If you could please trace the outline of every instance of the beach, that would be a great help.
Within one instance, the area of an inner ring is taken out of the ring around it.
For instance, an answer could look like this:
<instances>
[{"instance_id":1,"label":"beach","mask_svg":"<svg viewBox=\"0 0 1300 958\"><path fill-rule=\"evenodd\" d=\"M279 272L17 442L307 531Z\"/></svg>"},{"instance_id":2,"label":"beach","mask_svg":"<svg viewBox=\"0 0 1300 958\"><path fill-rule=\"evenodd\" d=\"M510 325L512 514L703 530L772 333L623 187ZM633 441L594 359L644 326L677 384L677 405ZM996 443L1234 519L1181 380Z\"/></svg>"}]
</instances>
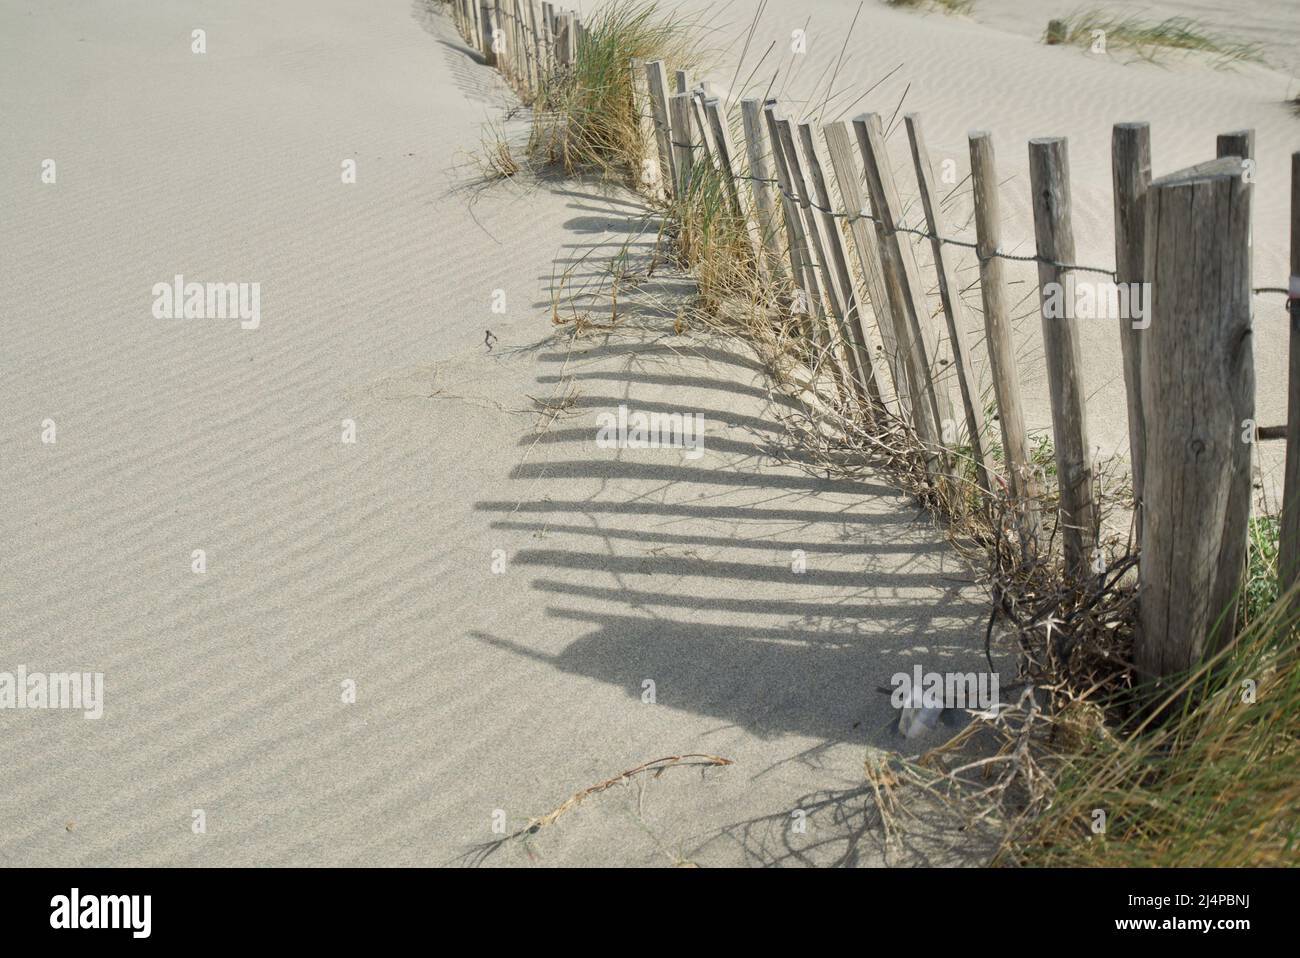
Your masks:
<instances>
[{"instance_id":1,"label":"beach","mask_svg":"<svg viewBox=\"0 0 1300 958\"><path fill-rule=\"evenodd\" d=\"M985 850L941 820L903 849L875 835L864 761L943 740L903 740L885 686L914 667L984 671L989 598L928 513L881 477L829 478L797 460L780 421L793 412L750 347L724 334L674 330L671 305L691 298L690 278L666 269L654 281L665 314L581 336L557 319L572 288L597 283L624 251L648 258L657 237L631 191L581 179L482 180L485 128L521 129L515 96L458 34L441 6L420 0L124 3L0 2L0 203L9 215L0 248L0 489L0 671L103 675L98 718L73 709L0 709L0 865L803 865L970 864ZM739 54L757 0L735 0L715 20L718 51L704 78L719 95L777 95L789 116L883 114L896 170L911 181L902 113L922 114L933 158L967 174L967 131L995 132L1007 253L1033 253L1026 140L1068 135L1078 259L1113 266L1110 137L1114 122L1149 120L1157 175L1213 157L1216 134L1253 127L1258 148L1253 250L1255 286L1286 286L1289 154L1300 148L1300 119L1286 107L1300 27L1260 0L1191 8L1267 45L1265 64L1123 63L1037 42L1054 4L991 0L963 18L866 5L830 0L765 11L745 59ZM1084 334L1090 436L1103 454L1124 454L1127 438L1118 331L1100 320ZM1280 297L1257 296L1254 346L1260 425L1285 422L1287 322ZM1031 429L1050 424L1031 263L1009 272ZM630 443L621 410L702 418L696 447ZM654 759L691 756L678 766L594 793L535 834L526 830L571 797ZM970 238L969 197L957 194L953 235ZM778 47L747 85L735 75L772 42ZM793 29L807 29L808 59L788 51ZM831 87L822 72L851 38ZM1282 449L1259 455L1274 483ZM960 276L975 280L975 257L962 253ZM1009 678L1014 649L993 650Z\"/></svg>"}]
</instances>

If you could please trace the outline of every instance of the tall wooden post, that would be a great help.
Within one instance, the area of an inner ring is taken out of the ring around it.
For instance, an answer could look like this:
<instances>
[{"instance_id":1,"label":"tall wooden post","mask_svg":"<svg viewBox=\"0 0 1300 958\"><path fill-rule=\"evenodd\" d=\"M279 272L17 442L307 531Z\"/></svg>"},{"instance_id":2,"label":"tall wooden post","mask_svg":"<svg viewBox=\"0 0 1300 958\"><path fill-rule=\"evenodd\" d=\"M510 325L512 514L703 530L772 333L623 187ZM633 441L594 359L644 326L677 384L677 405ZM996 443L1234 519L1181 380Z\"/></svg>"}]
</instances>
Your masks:
<instances>
[{"instance_id":1,"label":"tall wooden post","mask_svg":"<svg viewBox=\"0 0 1300 958\"><path fill-rule=\"evenodd\" d=\"M866 114L853 121L863 159L872 208L878 220L876 225L892 299L905 318L907 335L900 343L909 366L908 379L917 387L913 402L913 417L919 439L928 446L936 457L942 457L946 446L955 446L956 419L942 368L939 339L931 321L911 244L897 232L902 220L902 207L885 146L882 125L878 114ZM940 471L937 462L932 462L931 471L949 472L947 464Z\"/></svg>"},{"instance_id":2,"label":"tall wooden post","mask_svg":"<svg viewBox=\"0 0 1300 958\"><path fill-rule=\"evenodd\" d=\"M660 169L672 191L675 191L678 178L676 163L676 156L672 143L672 126L669 112L665 65L663 60L652 60L645 63L646 77L650 107L659 159Z\"/></svg>"},{"instance_id":3,"label":"tall wooden post","mask_svg":"<svg viewBox=\"0 0 1300 958\"><path fill-rule=\"evenodd\" d=\"M942 309L946 320L972 454L980 486L987 493L992 493L994 469L986 448L983 408L973 369L965 328L966 318L951 249L942 242L945 224L935 186L932 167L923 134L919 114L907 114L905 119L920 195L929 233Z\"/></svg>"},{"instance_id":4,"label":"tall wooden post","mask_svg":"<svg viewBox=\"0 0 1300 958\"><path fill-rule=\"evenodd\" d=\"M773 175L768 163L768 154L763 149L764 134L761 103L756 97L741 100L743 130L749 171L750 190L754 199L755 213L767 274L772 280L779 283L786 278L786 270L782 260L780 222L772 183Z\"/></svg>"},{"instance_id":5,"label":"tall wooden post","mask_svg":"<svg viewBox=\"0 0 1300 958\"><path fill-rule=\"evenodd\" d=\"M1140 565L1140 626L1135 647L1135 664L1146 676L1161 677L1190 668L1231 636L1246 554L1247 526L1224 524L1250 496L1250 475L1241 469L1237 447L1254 437L1243 436L1242 421L1254 419L1254 400L1249 233L1251 196L1238 158L1224 158L1154 180L1147 191L1145 277L1151 284L1151 323L1141 348L1143 402L1147 415L1144 541Z\"/></svg>"},{"instance_id":6,"label":"tall wooden post","mask_svg":"<svg viewBox=\"0 0 1300 958\"><path fill-rule=\"evenodd\" d=\"M1024 558L1035 552L1040 532L1040 485L1031 461L1004 275L1004 262L998 256L1001 231L1000 206L993 141L990 132L976 131L968 134L977 239L986 339L1010 490L1019 518L1022 552Z\"/></svg>"},{"instance_id":7,"label":"tall wooden post","mask_svg":"<svg viewBox=\"0 0 1300 958\"><path fill-rule=\"evenodd\" d=\"M1037 250L1044 352L1047 368L1060 503L1059 520L1067 571L1081 581L1091 574L1096 532L1092 451L1088 441L1080 339L1077 320L1072 317L1074 296L1068 270L1057 264L1074 264L1075 252L1072 225L1067 146L1064 138L1031 139L1029 146L1031 184ZM1058 306L1062 315L1053 315Z\"/></svg>"},{"instance_id":8,"label":"tall wooden post","mask_svg":"<svg viewBox=\"0 0 1300 958\"><path fill-rule=\"evenodd\" d=\"M1279 561L1279 586L1285 592L1300 578L1300 151L1292 154L1291 171L1290 239L1290 273L1288 305L1290 325L1287 435Z\"/></svg>"},{"instance_id":9,"label":"tall wooden post","mask_svg":"<svg viewBox=\"0 0 1300 958\"><path fill-rule=\"evenodd\" d=\"M866 200L862 193L859 174L852 159L851 142L847 124L841 121L823 125L823 134L839 190L849 216L849 226L861 271L865 279L887 367L890 371L894 395L900 416L911 422L911 389L907 380L907 365L899 350L901 314L896 314L891 303L882 263L877 232L869 219ZM864 342L871 342L864 325Z\"/></svg>"},{"instance_id":10,"label":"tall wooden post","mask_svg":"<svg viewBox=\"0 0 1300 958\"><path fill-rule=\"evenodd\" d=\"M1150 132L1148 123L1124 123L1113 126L1112 149L1116 282L1131 291L1119 301L1130 303L1130 312L1138 303L1144 311L1151 307L1144 290L1145 221L1144 201L1151 179ZM1119 317L1119 329L1127 403L1132 483L1137 512L1137 536L1141 542L1143 487L1145 468L1145 414L1141 398L1141 353L1144 319L1130 315Z\"/></svg>"}]
</instances>

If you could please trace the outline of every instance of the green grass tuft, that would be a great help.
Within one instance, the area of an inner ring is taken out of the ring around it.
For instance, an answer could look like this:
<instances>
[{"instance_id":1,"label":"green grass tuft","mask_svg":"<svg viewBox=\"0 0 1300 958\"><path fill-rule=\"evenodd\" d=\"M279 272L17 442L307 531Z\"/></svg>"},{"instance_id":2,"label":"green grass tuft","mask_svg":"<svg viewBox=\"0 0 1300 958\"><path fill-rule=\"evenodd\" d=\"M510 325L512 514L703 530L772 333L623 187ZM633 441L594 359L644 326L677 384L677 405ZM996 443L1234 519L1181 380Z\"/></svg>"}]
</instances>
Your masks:
<instances>
[{"instance_id":1,"label":"green grass tuft","mask_svg":"<svg viewBox=\"0 0 1300 958\"><path fill-rule=\"evenodd\" d=\"M1106 49L1125 49L1134 51L1140 58L1151 61L1170 51L1193 51L1211 55L1218 67L1240 62L1262 62L1262 53L1258 44L1240 42L1212 33L1199 21L1179 15L1159 21L1149 21L1136 16L1121 16L1097 8L1073 14L1068 18L1050 21L1042 40L1050 45L1062 44L1091 48L1097 31L1104 33Z\"/></svg>"}]
</instances>

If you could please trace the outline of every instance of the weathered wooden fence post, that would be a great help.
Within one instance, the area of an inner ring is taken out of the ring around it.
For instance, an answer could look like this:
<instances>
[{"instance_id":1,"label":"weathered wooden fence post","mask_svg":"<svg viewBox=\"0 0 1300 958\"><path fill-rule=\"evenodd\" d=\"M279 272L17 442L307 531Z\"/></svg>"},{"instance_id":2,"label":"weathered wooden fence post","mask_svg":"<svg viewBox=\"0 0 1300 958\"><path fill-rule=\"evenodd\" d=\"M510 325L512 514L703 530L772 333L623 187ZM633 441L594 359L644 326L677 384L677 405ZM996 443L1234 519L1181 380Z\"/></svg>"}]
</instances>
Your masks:
<instances>
[{"instance_id":1,"label":"weathered wooden fence post","mask_svg":"<svg viewBox=\"0 0 1300 958\"><path fill-rule=\"evenodd\" d=\"M740 184L738 171L739 161L733 146L726 117L718 98L710 97L705 102L705 109L718 153L719 164L736 214L740 219L746 231L758 276L765 276L762 260L762 243L760 229L749 199L750 194Z\"/></svg>"},{"instance_id":2,"label":"weathered wooden fence post","mask_svg":"<svg viewBox=\"0 0 1300 958\"><path fill-rule=\"evenodd\" d=\"M639 58L630 58L631 107L639 129L641 144L641 154L639 166L639 181L642 188L654 198L663 198L663 175L659 160L658 138L649 93L646 63Z\"/></svg>"},{"instance_id":3,"label":"weathered wooden fence post","mask_svg":"<svg viewBox=\"0 0 1300 958\"><path fill-rule=\"evenodd\" d=\"M983 408L971 361L965 327L966 319L952 255L942 240L945 224L935 187L932 167L918 114L906 114L905 119L919 189L931 242L941 304L945 316L971 447L979 484L986 493L992 494L994 467L986 447Z\"/></svg>"},{"instance_id":4,"label":"weathered wooden fence post","mask_svg":"<svg viewBox=\"0 0 1300 958\"><path fill-rule=\"evenodd\" d=\"M743 132L747 155L750 185L756 211L756 217L767 274L774 282L780 283L787 277L782 258L778 214L772 188L772 174L767 162L768 156L762 146L764 138L761 102L756 98L746 98L741 101Z\"/></svg>"},{"instance_id":5,"label":"weathered wooden fence post","mask_svg":"<svg viewBox=\"0 0 1300 958\"><path fill-rule=\"evenodd\" d=\"M1130 315L1118 317L1127 404L1131 475L1136 511L1137 538L1141 543L1143 486L1145 455L1145 411L1142 405L1141 380L1141 354L1144 319L1131 314L1137 307L1146 312L1150 307L1143 283L1145 236L1144 197L1151 181L1150 132L1148 123L1122 123L1113 127L1112 146L1116 281L1120 289L1119 301L1129 303Z\"/></svg>"},{"instance_id":6,"label":"weathered wooden fence post","mask_svg":"<svg viewBox=\"0 0 1300 958\"><path fill-rule=\"evenodd\" d=\"M817 332L824 335L832 370L836 374L838 383L848 390L855 390L857 381L849 367L844 343L839 333L844 322L845 312L844 301L831 265L812 205L809 189L795 144L790 120L782 119L776 123L792 190L797 197L797 203L804 216L803 225L805 236L812 242L804 247L811 261L814 257L832 314Z\"/></svg>"},{"instance_id":7,"label":"weathered wooden fence post","mask_svg":"<svg viewBox=\"0 0 1300 958\"><path fill-rule=\"evenodd\" d=\"M841 290L844 312L839 318L839 332L854 380L855 389L867 421L874 419L872 405L881 400L862 319L862 310L847 260L840 224L835 214L810 124L800 122L798 131L823 226L830 267Z\"/></svg>"},{"instance_id":8,"label":"weathered wooden fence post","mask_svg":"<svg viewBox=\"0 0 1300 958\"><path fill-rule=\"evenodd\" d=\"M1067 145L1064 138L1031 139L1029 149L1045 361L1047 368L1060 504L1059 521L1067 572L1081 581L1091 574L1096 531L1092 450L1088 442L1080 338L1074 311L1074 285L1068 269L1059 264L1074 264L1075 250L1072 227Z\"/></svg>"},{"instance_id":9,"label":"weathered wooden fence post","mask_svg":"<svg viewBox=\"0 0 1300 958\"><path fill-rule=\"evenodd\" d=\"M1290 265L1289 294L1287 304L1290 320L1287 438L1279 556L1279 587L1284 592L1294 584L1300 575L1300 151L1292 154L1291 170Z\"/></svg>"},{"instance_id":10,"label":"weathered wooden fence post","mask_svg":"<svg viewBox=\"0 0 1300 958\"><path fill-rule=\"evenodd\" d=\"M1241 429L1250 428L1252 441L1239 443L1234 446L1234 474L1245 478L1247 494L1233 497L1229 510L1224 519L1225 535L1231 536L1231 530L1239 527L1248 529L1251 509L1250 478L1253 473L1258 435L1253 414L1254 404L1254 389L1252 384L1250 398L1251 415L1248 423L1239 418L1238 423ZM1255 130L1247 129L1219 135L1216 139L1216 155L1220 158L1232 157L1238 159L1248 208L1253 210L1255 159ZM1246 287L1253 287L1253 258L1248 256L1246 262ZM1247 246L1253 248L1253 212L1248 215Z\"/></svg>"},{"instance_id":11,"label":"weathered wooden fence post","mask_svg":"<svg viewBox=\"0 0 1300 958\"><path fill-rule=\"evenodd\" d=\"M824 315L819 284L807 240L779 128L775 100L768 100L764 105L763 112L782 201L788 241L787 244L796 291L792 311L804 317L810 340L820 354L830 347L823 327Z\"/></svg>"},{"instance_id":12,"label":"weathered wooden fence post","mask_svg":"<svg viewBox=\"0 0 1300 958\"><path fill-rule=\"evenodd\" d=\"M894 307L905 318L906 338L900 330L900 346L909 365L907 378L917 388L913 397L913 419L919 439L931 449L933 456L946 459L946 447L956 444L956 422L946 379L941 377L940 344L929 314L910 242L899 236L898 227L902 222L902 209L884 141L883 128L878 114L866 114L853 121L863 159L871 205L876 217L886 277ZM952 464L932 462L931 471L949 472Z\"/></svg>"},{"instance_id":13,"label":"weathered wooden fence post","mask_svg":"<svg viewBox=\"0 0 1300 958\"><path fill-rule=\"evenodd\" d=\"M666 181L665 187L675 194L678 177L675 151L672 144L672 126L669 112L665 65L663 60L652 60L645 63L646 77L651 115L658 152L661 175Z\"/></svg>"},{"instance_id":14,"label":"weathered wooden fence post","mask_svg":"<svg viewBox=\"0 0 1300 958\"><path fill-rule=\"evenodd\" d=\"M676 93L669 97L669 114L675 172L674 195L682 199L688 194L695 158L692 115L691 114L691 95L687 93Z\"/></svg>"},{"instance_id":15,"label":"weathered wooden fence post","mask_svg":"<svg viewBox=\"0 0 1300 958\"><path fill-rule=\"evenodd\" d=\"M968 137L971 166L977 239L986 339L1010 492L1018 514L1023 558L1036 552L1040 529L1040 486L1031 461L1006 291L1003 262L998 256L1001 229L999 196L992 136L988 131L974 131Z\"/></svg>"},{"instance_id":16,"label":"weathered wooden fence post","mask_svg":"<svg viewBox=\"0 0 1300 958\"><path fill-rule=\"evenodd\" d=\"M544 71L548 76L555 71L557 64L557 56L554 26L554 13L552 4L547 0L541 0L541 26L542 34Z\"/></svg>"},{"instance_id":17,"label":"weathered wooden fence post","mask_svg":"<svg viewBox=\"0 0 1300 958\"><path fill-rule=\"evenodd\" d=\"M1250 478L1236 447L1254 437L1243 436L1242 421L1255 418L1249 245L1250 193L1239 159L1224 158L1157 179L1147 189L1145 278L1151 285L1151 323L1141 348L1143 402L1147 415L1144 542L1140 565L1140 605L1135 657L1137 668L1147 676L1161 677L1190 668L1232 635L1246 552L1247 524L1224 525L1250 496Z\"/></svg>"},{"instance_id":18,"label":"weathered wooden fence post","mask_svg":"<svg viewBox=\"0 0 1300 958\"><path fill-rule=\"evenodd\" d=\"M841 121L823 125L823 132L832 166L846 210L860 268L865 279L887 365L892 377L893 394L900 414L906 421L911 421L911 389L907 381L907 366L900 353L895 318L881 261L879 243L875 228L867 218L866 202L860 187L859 175L852 159L851 140L846 123ZM883 399L883 384L878 379ZM864 342L870 342L864 331Z\"/></svg>"},{"instance_id":19,"label":"weathered wooden fence post","mask_svg":"<svg viewBox=\"0 0 1300 958\"><path fill-rule=\"evenodd\" d=\"M498 31L497 8L495 0L484 0L482 7L482 16L483 32L481 40L485 63L490 66L498 66L497 48L499 35Z\"/></svg>"}]
</instances>

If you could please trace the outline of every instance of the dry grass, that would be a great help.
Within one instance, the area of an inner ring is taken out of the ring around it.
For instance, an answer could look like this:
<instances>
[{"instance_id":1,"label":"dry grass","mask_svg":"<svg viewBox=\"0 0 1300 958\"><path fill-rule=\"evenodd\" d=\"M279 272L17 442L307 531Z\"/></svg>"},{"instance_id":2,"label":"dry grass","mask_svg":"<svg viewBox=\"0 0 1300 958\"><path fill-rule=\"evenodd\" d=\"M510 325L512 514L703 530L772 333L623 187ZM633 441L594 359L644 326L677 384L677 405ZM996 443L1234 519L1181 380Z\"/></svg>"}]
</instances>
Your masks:
<instances>
[{"instance_id":1,"label":"dry grass","mask_svg":"<svg viewBox=\"0 0 1300 958\"><path fill-rule=\"evenodd\" d=\"M1170 52L1198 52L1210 56L1218 67L1240 62L1263 62L1259 44L1244 43L1213 33L1200 22L1191 18L1178 16L1159 21L1149 21L1137 16L1123 16L1096 9L1076 13L1065 19L1051 21L1042 40L1049 45L1063 44L1091 48L1098 32L1104 33L1105 49L1123 49L1135 52L1140 59L1153 61Z\"/></svg>"},{"instance_id":2,"label":"dry grass","mask_svg":"<svg viewBox=\"0 0 1300 958\"><path fill-rule=\"evenodd\" d=\"M692 69L702 57L695 37L699 35L696 18L662 11L654 0L613 0L590 17L572 69L563 69L544 78L532 103L534 114L533 132L529 147L529 159L538 166L559 166L565 174L596 173L630 184L639 168L643 147L640 119L634 111L630 62L632 58L665 60L669 69Z\"/></svg>"},{"instance_id":3,"label":"dry grass","mask_svg":"<svg viewBox=\"0 0 1300 958\"><path fill-rule=\"evenodd\" d=\"M912 9L933 9L948 14L967 14L971 12L975 5L976 0L885 0L887 5Z\"/></svg>"}]
</instances>

